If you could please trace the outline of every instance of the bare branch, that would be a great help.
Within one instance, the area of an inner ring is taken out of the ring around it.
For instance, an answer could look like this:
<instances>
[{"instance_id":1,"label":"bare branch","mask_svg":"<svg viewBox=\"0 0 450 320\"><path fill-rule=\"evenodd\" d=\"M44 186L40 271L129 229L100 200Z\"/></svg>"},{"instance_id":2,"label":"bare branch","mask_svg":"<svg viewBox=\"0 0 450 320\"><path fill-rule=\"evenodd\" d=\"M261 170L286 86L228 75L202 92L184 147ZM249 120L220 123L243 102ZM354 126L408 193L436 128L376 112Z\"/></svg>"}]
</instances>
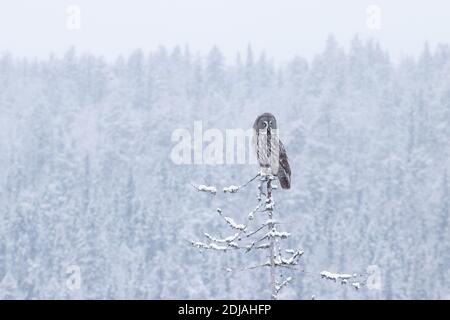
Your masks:
<instances>
[{"instance_id":1,"label":"bare branch","mask_svg":"<svg viewBox=\"0 0 450 320\"><path fill-rule=\"evenodd\" d=\"M271 230L271 231L267 233L267 237L272 238L273 238L280 237L278 238L284 239L288 238L290 235L290 233L286 232L279 232L274 229Z\"/></svg>"},{"instance_id":2,"label":"bare branch","mask_svg":"<svg viewBox=\"0 0 450 320\"><path fill-rule=\"evenodd\" d=\"M262 207L262 203L260 201L259 203L255 208L255 209L248 214L248 219L251 220L254 218L254 214L257 212L263 212L258 210Z\"/></svg>"},{"instance_id":3,"label":"bare branch","mask_svg":"<svg viewBox=\"0 0 450 320\"><path fill-rule=\"evenodd\" d=\"M236 233L235 235L227 237L228 238L220 239L213 237L207 233L204 233L205 237L214 242L221 243L230 243L234 241L239 238L240 233Z\"/></svg>"},{"instance_id":4,"label":"bare branch","mask_svg":"<svg viewBox=\"0 0 450 320\"><path fill-rule=\"evenodd\" d=\"M257 233L261 230L266 227L266 225L262 225L262 226L255 230L247 234L247 237L249 237Z\"/></svg>"},{"instance_id":5,"label":"bare branch","mask_svg":"<svg viewBox=\"0 0 450 320\"><path fill-rule=\"evenodd\" d=\"M258 177L260 176L260 173L258 173L258 174L247 182L242 185L238 186L234 185L230 185L230 186L224 188L223 191L225 193L236 193L241 189L245 187L253 181Z\"/></svg>"}]
</instances>

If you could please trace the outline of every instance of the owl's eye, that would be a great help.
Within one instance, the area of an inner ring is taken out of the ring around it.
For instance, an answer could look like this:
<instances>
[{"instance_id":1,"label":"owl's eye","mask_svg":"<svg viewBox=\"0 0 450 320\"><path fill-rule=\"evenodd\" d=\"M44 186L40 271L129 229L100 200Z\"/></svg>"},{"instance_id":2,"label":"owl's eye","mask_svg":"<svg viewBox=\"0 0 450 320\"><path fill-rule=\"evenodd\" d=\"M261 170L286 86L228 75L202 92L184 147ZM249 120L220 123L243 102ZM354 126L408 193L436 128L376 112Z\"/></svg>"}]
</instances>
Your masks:
<instances>
[{"instance_id":1,"label":"owl's eye","mask_svg":"<svg viewBox=\"0 0 450 320\"><path fill-rule=\"evenodd\" d=\"M267 128L268 126L268 122L267 121L263 121L263 128Z\"/></svg>"}]
</instances>

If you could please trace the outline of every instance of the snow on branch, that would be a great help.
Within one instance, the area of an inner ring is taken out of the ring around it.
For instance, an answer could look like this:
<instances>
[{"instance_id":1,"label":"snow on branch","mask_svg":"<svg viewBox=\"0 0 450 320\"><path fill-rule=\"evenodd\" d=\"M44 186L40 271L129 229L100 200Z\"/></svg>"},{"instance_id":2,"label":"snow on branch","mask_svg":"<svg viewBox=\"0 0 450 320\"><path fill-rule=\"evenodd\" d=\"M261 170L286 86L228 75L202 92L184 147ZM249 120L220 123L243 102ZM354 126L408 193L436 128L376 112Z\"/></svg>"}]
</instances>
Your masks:
<instances>
[{"instance_id":1,"label":"snow on branch","mask_svg":"<svg viewBox=\"0 0 450 320\"><path fill-rule=\"evenodd\" d=\"M300 250L294 252L290 257L286 259L279 255L275 258L275 265L282 266L293 266L297 265L299 259L303 254L304 252Z\"/></svg>"},{"instance_id":2,"label":"snow on branch","mask_svg":"<svg viewBox=\"0 0 450 320\"><path fill-rule=\"evenodd\" d=\"M322 279L329 280L334 282L338 282L342 285L349 285L356 290L358 290L365 286L367 281L365 278L368 274L360 273L362 274L356 273L351 274L343 273L334 273L327 271L323 271L319 274ZM308 275L315 276L319 275L316 272L312 272L304 270L299 270ZM277 261L278 264L281 261ZM262 266L268 265L267 264ZM288 250L291 251L291 249Z\"/></svg>"},{"instance_id":3,"label":"snow on branch","mask_svg":"<svg viewBox=\"0 0 450 320\"><path fill-rule=\"evenodd\" d=\"M264 264L246 269L251 269L259 267L270 267L270 272L272 294L272 298L276 299L280 290L289 284L292 279L290 276L281 282L277 282L275 277L276 273L275 269L282 267L293 269L298 263L299 258L303 255L303 251L297 250L287 250L285 255L288 257L283 257L281 249L279 246L280 240L289 238L290 233L278 231L276 226L280 223L272 217L275 209L275 202L272 195L272 191L277 187L271 183L277 178L270 174L265 174L259 173L244 185L231 185L222 189L224 193L236 193L253 181L259 177L258 194L258 203L248 215L245 224L236 222L232 217L223 214L220 208L216 209L218 213L230 227L234 230L234 234L224 237L217 237L205 232L206 242L190 241L191 245L200 249L219 251L225 251L234 249L241 250L248 252L254 249L267 251L269 258ZM218 189L212 186L200 185L192 185L196 190L201 192L205 192L216 195ZM267 215L265 222L255 222L253 219L256 212L266 213ZM264 229L267 230L256 238L255 234Z\"/></svg>"},{"instance_id":4,"label":"snow on branch","mask_svg":"<svg viewBox=\"0 0 450 320\"><path fill-rule=\"evenodd\" d=\"M223 188L223 192L226 193L237 193L238 191L246 186L256 179L258 177L262 174L259 173L258 174L247 182L242 185L237 186L235 185L231 185L227 187Z\"/></svg>"},{"instance_id":5,"label":"snow on branch","mask_svg":"<svg viewBox=\"0 0 450 320\"><path fill-rule=\"evenodd\" d=\"M211 193L209 194L216 195L217 193L217 188L213 186L199 185L197 186L193 184L192 185L197 191L202 192Z\"/></svg>"},{"instance_id":6,"label":"snow on branch","mask_svg":"<svg viewBox=\"0 0 450 320\"><path fill-rule=\"evenodd\" d=\"M225 251L229 248L226 246L221 246L214 243L207 244L202 242L195 241L191 241L191 245L200 249L208 249L220 251Z\"/></svg>"},{"instance_id":7,"label":"snow on branch","mask_svg":"<svg viewBox=\"0 0 450 320\"><path fill-rule=\"evenodd\" d=\"M265 244L261 244L257 246L256 245L256 249L267 249L271 246L270 245L269 243L263 243Z\"/></svg>"},{"instance_id":8,"label":"snow on branch","mask_svg":"<svg viewBox=\"0 0 450 320\"><path fill-rule=\"evenodd\" d=\"M320 274L322 278L329 280L335 281L336 282L338 280L346 280L350 279L354 277L354 275L348 274L341 274L333 273L326 271L322 271Z\"/></svg>"},{"instance_id":9,"label":"snow on branch","mask_svg":"<svg viewBox=\"0 0 450 320\"><path fill-rule=\"evenodd\" d=\"M266 202L265 210L268 211L272 211L274 210L275 202L271 199L267 199Z\"/></svg>"},{"instance_id":10,"label":"snow on branch","mask_svg":"<svg viewBox=\"0 0 450 320\"><path fill-rule=\"evenodd\" d=\"M280 255L274 257L274 266L277 267L292 267L297 265L298 263L299 258L303 255L304 251L298 250L293 252L291 256L288 258L284 258ZM260 267L270 267L271 263L270 259L263 264L252 267L250 268L252 269Z\"/></svg>"},{"instance_id":11,"label":"snow on branch","mask_svg":"<svg viewBox=\"0 0 450 320\"><path fill-rule=\"evenodd\" d=\"M283 239L287 239L290 235L290 233L286 232L278 232L274 226L270 231L261 238L253 243L254 244L262 241L266 239L274 239L278 238ZM249 235L252 235L256 233L260 230L267 225L262 225L264 226L250 233ZM273 225L272 223L268 225Z\"/></svg>"},{"instance_id":12,"label":"snow on branch","mask_svg":"<svg viewBox=\"0 0 450 320\"><path fill-rule=\"evenodd\" d=\"M286 286L291 282L292 278L293 277L287 277L283 282L279 283L276 284L275 288L276 294L272 297L276 299L279 292Z\"/></svg>"},{"instance_id":13,"label":"snow on branch","mask_svg":"<svg viewBox=\"0 0 450 320\"><path fill-rule=\"evenodd\" d=\"M361 283L357 282L353 282L351 285L357 290L359 290L361 287Z\"/></svg>"},{"instance_id":14,"label":"snow on branch","mask_svg":"<svg viewBox=\"0 0 450 320\"><path fill-rule=\"evenodd\" d=\"M295 265L298 263L298 259L304 254L304 251L298 250L291 254L293 255L287 259L285 259L281 258L283 264L288 265Z\"/></svg>"},{"instance_id":15,"label":"snow on branch","mask_svg":"<svg viewBox=\"0 0 450 320\"><path fill-rule=\"evenodd\" d=\"M247 232L247 237L249 237L257 233L262 230L266 227L270 225L274 225L279 224L275 219L269 219L257 229L248 233ZM267 234L263 239L260 240L267 238Z\"/></svg>"},{"instance_id":16,"label":"snow on branch","mask_svg":"<svg viewBox=\"0 0 450 320\"><path fill-rule=\"evenodd\" d=\"M244 224L239 224L234 221L231 217L223 216L224 220L233 228L238 230L243 231L247 228L246 227Z\"/></svg>"},{"instance_id":17,"label":"snow on branch","mask_svg":"<svg viewBox=\"0 0 450 320\"><path fill-rule=\"evenodd\" d=\"M231 243L238 239L240 234L241 233L236 233L235 235L227 237L228 238L220 239L216 238L212 236L207 233L204 233L205 237L211 241L219 243Z\"/></svg>"},{"instance_id":18,"label":"snow on branch","mask_svg":"<svg viewBox=\"0 0 450 320\"><path fill-rule=\"evenodd\" d=\"M259 209L261 208L263 204L260 202L248 215L248 219L251 220L253 220L254 216L255 213L260 212L264 212Z\"/></svg>"},{"instance_id":19,"label":"snow on branch","mask_svg":"<svg viewBox=\"0 0 450 320\"><path fill-rule=\"evenodd\" d=\"M223 218L227 223L228 225L234 229L238 230L242 232L243 232L246 230L247 226L243 224L239 224L235 222L233 218L226 216L223 215L221 210L218 209L217 212L218 210L219 215L223 217Z\"/></svg>"},{"instance_id":20,"label":"snow on branch","mask_svg":"<svg viewBox=\"0 0 450 320\"><path fill-rule=\"evenodd\" d=\"M231 185L230 186L223 188L223 192L226 193L237 193L240 188L239 186Z\"/></svg>"},{"instance_id":21,"label":"snow on branch","mask_svg":"<svg viewBox=\"0 0 450 320\"><path fill-rule=\"evenodd\" d=\"M271 230L271 231L267 233L267 237L270 238L277 238L285 239L289 237L290 235L290 233L286 232L280 232L274 229Z\"/></svg>"},{"instance_id":22,"label":"snow on branch","mask_svg":"<svg viewBox=\"0 0 450 320\"><path fill-rule=\"evenodd\" d=\"M333 273L326 271L322 271L320 274L323 279L331 280L335 282L340 280L340 283L344 285L347 284L350 279L354 279L358 277L360 275L356 274L341 274ZM362 283L358 281L351 282L351 286L357 290L359 290L363 284L364 283Z\"/></svg>"},{"instance_id":23,"label":"snow on branch","mask_svg":"<svg viewBox=\"0 0 450 320\"><path fill-rule=\"evenodd\" d=\"M269 219L264 222L263 226L267 226L271 224L273 225L278 224L278 221L274 219L271 218Z\"/></svg>"},{"instance_id":24,"label":"snow on branch","mask_svg":"<svg viewBox=\"0 0 450 320\"><path fill-rule=\"evenodd\" d=\"M280 245L281 241L291 236L290 232L278 231L277 227L280 223L272 217L275 211L275 203L272 192L277 187L271 183L278 178L270 174L265 174L260 172L248 182L242 185L231 185L222 189L224 193L237 193L241 189L259 177L257 204L254 208L247 216L246 224L236 222L233 218L222 213L222 209L218 208L216 210L226 223L230 227L234 230L233 234L226 237L217 237L205 232L206 242L194 241L189 241L192 246L201 249L219 251L224 252L230 250L244 250L247 252L254 250L264 250L268 253L266 262L250 267L244 268L247 270L262 267L270 267L270 284L272 291L272 298L277 299L279 292L291 282L292 278L288 277L283 281L280 282L275 279L278 272L282 277L282 269L287 270L299 270L316 278L319 274L317 271L313 272L302 270L298 267L299 260L303 255L305 251L299 250L287 249L283 251ZM357 278L363 274L344 274L334 273L327 271L322 271L319 276L324 279L349 285L358 290L365 285L365 280ZM217 188L213 186L201 185L192 185L197 191L209 193L213 195L217 195ZM254 216L257 212L267 214L267 219L263 222L255 222ZM262 230L266 231L257 236L255 235ZM227 268L227 272L232 272L232 269Z\"/></svg>"}]
</instances>

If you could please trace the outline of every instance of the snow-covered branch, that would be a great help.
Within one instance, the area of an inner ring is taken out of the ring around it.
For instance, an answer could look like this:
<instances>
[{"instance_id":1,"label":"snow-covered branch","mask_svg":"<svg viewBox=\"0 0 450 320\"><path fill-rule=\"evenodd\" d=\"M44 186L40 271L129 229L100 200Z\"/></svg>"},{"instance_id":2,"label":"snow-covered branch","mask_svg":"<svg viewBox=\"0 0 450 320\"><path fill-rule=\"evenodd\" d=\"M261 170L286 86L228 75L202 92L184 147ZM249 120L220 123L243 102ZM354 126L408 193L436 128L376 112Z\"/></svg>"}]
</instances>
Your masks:
<instances>
[{"instance_id":1,"label":"snow-covered branch","mask_svg":"<svg viewBox=\"0 0 450 320\"><path fill-rule=\"evenodd\" d=\"M223 188L223 192L226 193L237 193L238 191L246 186L256 179L256 178L260 176L260 173L258 173L258 174L247 182L242 185L237 186L235 185L231 185L227 187Z\"/></svg>"},{"instance_id":2,"label":"snow-covered branch","mask_svg":"<svg viewBox=\"0 0 450 320\"><path fill-rule=\"evenodd\" d=\"M223 188L223 192L226 193L237 193L240 188L239 186L231 185L230 186Z\"/></svg>"},{"instance_id":3,"label":"snow-covered branch","mask_svg":"<svg viewBox=\"0 0 450 320\"><path fill-rule=\"evenodd\" d=\"M209 244L201 242L195 241L191 241L191 245L200 249L208 249L220 251L225 251L229 248L226 246L221 246L214 243L209 243Z\"/></svg>"},{"instance_id":4,"label":"snow-covered branch","mask_svg":"<svg viewBox=\"0 0 450 320\"><path fill-rule=\"evenodd\" d=\"M272 297L275 299L277 299L278 295L279 292L292 281L292 277L289 277L280 283L277 283L275 289L276 295Z\"/></svg>"},{"instance_id":5,"label":"snow-covered branch","mask_svg":"<svg viewBox=\"0 0 450 320\"><path fill-rule=\"evenodd\" d=\"M320 276L324 279L330 280L335 282L340 281L340 283L344 285L348 283L350 279L357 280L361 275L355 273L353 274L343 274L333 273L326 271L321 271ZM359 281L353 281L352 283L351 281L351 286L357 290L359 290L364 284L363 282Z\"/></svg>"},{"instance_id":6,"label":"snow-covered branch","mask_svg":"<svg viewBox=\"0 0 450 320\"><path fill-rule=\"evenodd\" d=\"M280 223L274 219L275 202L273 198L273 191L277 187L271 183L277 178L270 174L262 174L260 173L242 186L233 185L223 188L224 193L236 193L241 189L260 176L260 182L258 186L258 205L248 214L246 223L238 223L231 217L223 214L222 209L217 208L218 214L222 217L229 227L235 230L234 234L226 237L217 237L205 232L206 242L190 241L191 245L200 249L220 251L225 251L233 249L249 251L256 250L261 250L269 252L269 258L267 262L258 266L247 269L269 266L270 270L272 298L276 299L278 294L281 289L289 284L292 278L290 276L280 283L276 281L276 277L275 270L277 267L292 268L296 265L303 252L299 250L287 250L288 257L282 257L281 250L279 244L280 240L287 239L291 234L287 232L281 232L276 229L276 225ZM193 185L196 190L209 193L215 195L217 191L216 187L201 185L197 186ZM255 226L254 214L258 212L267 213L267 220L263 223ZM267 227L265 234L258 239L254 240L256 234ZM253 231L248 231L250 224ZM246 237L241 237L244 233ZM266 190L263 192L264 185Z\"/></svg>"},{"instance_id":7,"label":"snow-covered branch","mask_svg":"<svg viewBox=\"0 0 450 320\"><path fill-rule=\"evenodd\" d=\"M204 233L205 237L211 241L219 243L229 243L233 242L237 239L239 238L240 233L236 233L235 235L227 237L228 238L220 239L216 238L212 236L207 233Z\"/></svg>"},{"instance_id":8,"label":"snow-covered branch","mask_svg":"<svg viewBox=\"0 0 450 320\"><path fill-rule=\"evenodd\" d=\"M224 216L220 211L219 213L227 223L228 225L234 229L244 232L246 229L247 228L246 225L242 224L239 224L235 222L233 218L226 216Z\"/></svg>"},{"instance_id":9,"label":"snow-covered branch","mask_svg":"<svg viewBox=\"0 0 450 320\"><path fill-rule=\"evenodd\" d=\"M260 201L259 204L248 214L248 218L249 220L253 220L254 216L255 213L258 212L263 212L261 211L260 210L261 206L262 208L262 204Z\"/></svg>"},{"instance_id":10,"label":"snow-covered branch","mask_svg":"<svg viewBox=\"0 0 450 320\"><path fill-rule=\"evenodd\" d=\"M322 271L320 274L322 278L329 280L332 280L336 282L338 280L347 280L353 277L353 275L349 274L344 274L332 273L328 271Z\"/></svg>"},{"instance_id":11,"label":"snow-covered branch","mask_svg":"<svg viewBox=\"0 0 450 320\"><path fill-rule=\"evenodd\" d=\"M191 184L196 190L200 192L204 192L209 193L215 195L217 194L217 188L213 186L199 185L197 186L193 184Z\"/></svg>"},{"instance_id":12,"label":"snow-covered branch","mask_svg":"<svg viewBox=\"0 0 450 320\"><path fill-rule=\"evenodd\" d=\"M290 233L286 232L280 232L275 229L272 229L271 231L267 233L267 237L270 238L278 238L276 237L283 239L287 239L290 235Z\"/></svg>"},{"instance_id":13,"label":"snow-covered branch","mask_svg":"<svg viewBox=\"0 0 450 320\"><path fill-rule=\"evenodd\" d=\"M280 258L282 259L283 264L290 265L295 265L298 263L298 259L304 254L304 251L298 250L291 254L293 255L287 259Z\"/></svg>"}]
</instances>

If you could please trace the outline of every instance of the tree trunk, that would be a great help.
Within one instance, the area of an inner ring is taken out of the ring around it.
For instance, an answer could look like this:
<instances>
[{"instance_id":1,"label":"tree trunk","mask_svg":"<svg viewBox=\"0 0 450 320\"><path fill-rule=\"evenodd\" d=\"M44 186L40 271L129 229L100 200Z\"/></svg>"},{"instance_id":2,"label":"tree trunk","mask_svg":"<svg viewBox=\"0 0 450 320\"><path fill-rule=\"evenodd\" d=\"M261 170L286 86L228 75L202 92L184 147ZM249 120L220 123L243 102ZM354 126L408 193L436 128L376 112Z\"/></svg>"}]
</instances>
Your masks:
<instances>
[{"instance_id":1,"label":"tree trunk","mask_svg":"<svg viewBox=\"0 0 450 320\"><path fill-rule=\"evenodd\" d=\"M276 283L275 260L274 258L275 254L275 239L271 236L269 239L269 243L270 245L269 250L270 258L269 256L270 262L270 275L271 295L271 299L276 301L277 297ZM269 219L272 219L273 217L272 194L271 177L269 177L267 183L267 200L270 205L268 209L268 213ZM268 229L269 233L272 231L274 226L273 223L268 223Z\"/></svg>"}]
</instances>

